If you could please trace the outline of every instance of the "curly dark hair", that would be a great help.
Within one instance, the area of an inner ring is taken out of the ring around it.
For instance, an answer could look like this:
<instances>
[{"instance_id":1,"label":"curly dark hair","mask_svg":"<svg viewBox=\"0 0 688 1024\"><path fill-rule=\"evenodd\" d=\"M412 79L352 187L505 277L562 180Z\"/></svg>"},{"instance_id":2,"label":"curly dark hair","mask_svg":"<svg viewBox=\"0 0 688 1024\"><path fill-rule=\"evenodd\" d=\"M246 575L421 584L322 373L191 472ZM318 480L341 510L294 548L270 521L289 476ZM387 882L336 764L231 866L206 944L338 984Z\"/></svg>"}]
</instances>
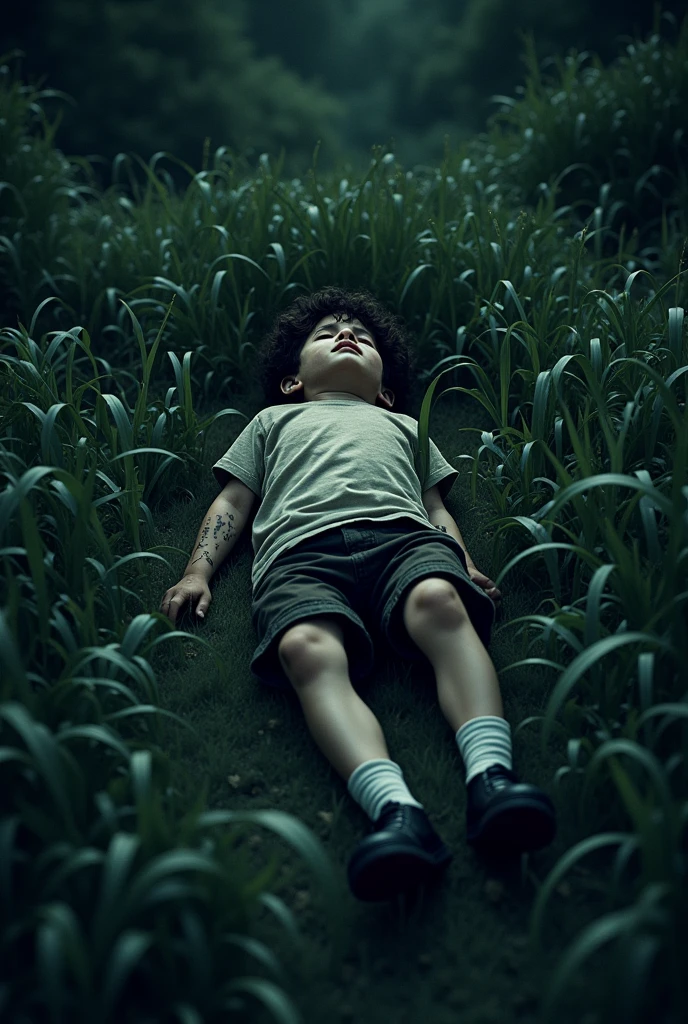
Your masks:
<instances>
[{"instance_id":1,"label":"curly dark hair","mask_svg":"<svg viewBox=\"0 0 688 1024\"><path fill-rule=\"evenodd\" d=\"M299 295L288 308L277 315L269 331L261 341L258 353L259 363L258 378L266 405L284 404L303 401L303 391L300 398L294 399L282 393L280 385L285 376L298 374L301 351L308 336L323 317L329 314L341 315L341 319L348 320L358 319L372 332L382 359L383 369L382 385L392 390L395 396L392 412L410 414L409 410L417 361L403 318L394 314L367 290L350 291L334 286L327 286L309 295Z\"/></svg>"}]
</instances>

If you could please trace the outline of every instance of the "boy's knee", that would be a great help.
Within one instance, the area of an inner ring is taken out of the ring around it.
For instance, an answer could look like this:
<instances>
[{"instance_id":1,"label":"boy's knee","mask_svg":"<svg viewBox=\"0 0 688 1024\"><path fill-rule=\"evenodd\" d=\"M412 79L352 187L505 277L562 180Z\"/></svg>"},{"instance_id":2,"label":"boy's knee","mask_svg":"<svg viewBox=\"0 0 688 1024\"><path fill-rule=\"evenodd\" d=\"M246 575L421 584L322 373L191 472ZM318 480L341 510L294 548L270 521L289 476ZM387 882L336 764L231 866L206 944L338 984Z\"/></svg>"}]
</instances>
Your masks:
<instances>
[{"instance_id":1,"label":"boy's knee","mask_svg":"<svg viewBox=\"0 0 688 1024\"><path fill-rule=\"evenodd\" d=\"M322 617L296 623L285 631L278 644L278 655L284 670L300 676L317 671L334 661L346 660L343 629L334 619Z\"/></svg>"}]
</instances>

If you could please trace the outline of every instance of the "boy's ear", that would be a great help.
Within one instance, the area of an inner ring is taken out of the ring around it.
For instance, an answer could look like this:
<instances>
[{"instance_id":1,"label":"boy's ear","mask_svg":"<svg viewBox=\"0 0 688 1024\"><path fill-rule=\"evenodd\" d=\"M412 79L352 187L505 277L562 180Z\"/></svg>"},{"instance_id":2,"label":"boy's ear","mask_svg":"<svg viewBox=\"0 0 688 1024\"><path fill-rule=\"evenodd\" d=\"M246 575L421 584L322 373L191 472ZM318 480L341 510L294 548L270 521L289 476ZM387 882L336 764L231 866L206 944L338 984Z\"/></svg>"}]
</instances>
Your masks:
<instances>
[{"instance_id":1,"label":"boy's ear","mask_svg":"<svg viewBox=\"0 0 688 1024\"><path fill-rule=\"evenodd\" d=\"M394 392L390 389L386 388L379 392L378 393L378 398L385 407L391 410L394 403L395 397Z\"/></svg>"}]
</instances>

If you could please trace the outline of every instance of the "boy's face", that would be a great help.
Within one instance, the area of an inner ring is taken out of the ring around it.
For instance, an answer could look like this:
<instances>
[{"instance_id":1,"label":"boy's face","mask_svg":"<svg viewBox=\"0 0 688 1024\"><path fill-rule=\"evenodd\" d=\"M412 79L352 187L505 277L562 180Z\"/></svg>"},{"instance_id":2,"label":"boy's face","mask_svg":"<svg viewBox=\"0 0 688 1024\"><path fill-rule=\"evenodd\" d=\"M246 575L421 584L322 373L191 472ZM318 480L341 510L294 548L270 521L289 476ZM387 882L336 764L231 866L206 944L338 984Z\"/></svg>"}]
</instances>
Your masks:
<instances>
[{"instance_id":1,"label":"boy's face","mask_svg":"<svg viewBox=\"0 0 688 1024\"><path fill-rule=\"evenodd\" d=\"M332 313L323 317L307 338L301 351L298 375L284 377L280 386L285 395L296 395L303 390L303 401L342 399L365 402L391 409L394 401L394 394L390 389L382 387L382 360L372 333L357 318L352 321L336 320ZM343 343L352 344L354 348L341 347Z\"/></svg>"}]
</instances>

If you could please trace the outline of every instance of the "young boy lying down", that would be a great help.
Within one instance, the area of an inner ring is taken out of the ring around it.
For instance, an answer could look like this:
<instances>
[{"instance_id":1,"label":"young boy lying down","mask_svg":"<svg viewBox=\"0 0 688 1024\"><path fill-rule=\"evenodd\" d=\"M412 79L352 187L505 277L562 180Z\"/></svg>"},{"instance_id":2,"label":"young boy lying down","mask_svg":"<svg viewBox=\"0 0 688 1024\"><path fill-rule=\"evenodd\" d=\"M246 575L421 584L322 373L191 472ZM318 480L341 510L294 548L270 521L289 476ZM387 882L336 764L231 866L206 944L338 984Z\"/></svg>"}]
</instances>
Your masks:
<instances>
[{"instance_id":1,"label":"young boy lying down","mask_svg":"<svg viewBox=\"0 0 688 1024\"><path fill-rule=\"evenodd\" d=\"M258 501L253 524L252 619L259 642L249 667L261 683L295 691L314 742L347 784L348 791L371 819L372 828L351 854L347 874L352 893L362 901L386 900L439 874L453 857L404 781L402 768L391 760L381 726L356 689L371 671L374 658L373 641L387 643L401 656L433 667L440 707L452 730L467 772L467 841L482 851L515 852L540 848L551 842L557 827L552 799L538 787L520 782L512 768L511 730L504 716L497 674L486 649L501 593L471 560L458 527L442 503L458 475L431 440L427 480L417 475L418 422L403 411L410 390L413 356L401 323L369 293L327 288L298 300L278 317L263 351L262 382L269 404L254 417L213 469L222 489L205 516L183 578L164 594L160 608L173 622L187 603L202 619L211 603L209 580L235 544Z\"/></svg>"}]
</instances>

